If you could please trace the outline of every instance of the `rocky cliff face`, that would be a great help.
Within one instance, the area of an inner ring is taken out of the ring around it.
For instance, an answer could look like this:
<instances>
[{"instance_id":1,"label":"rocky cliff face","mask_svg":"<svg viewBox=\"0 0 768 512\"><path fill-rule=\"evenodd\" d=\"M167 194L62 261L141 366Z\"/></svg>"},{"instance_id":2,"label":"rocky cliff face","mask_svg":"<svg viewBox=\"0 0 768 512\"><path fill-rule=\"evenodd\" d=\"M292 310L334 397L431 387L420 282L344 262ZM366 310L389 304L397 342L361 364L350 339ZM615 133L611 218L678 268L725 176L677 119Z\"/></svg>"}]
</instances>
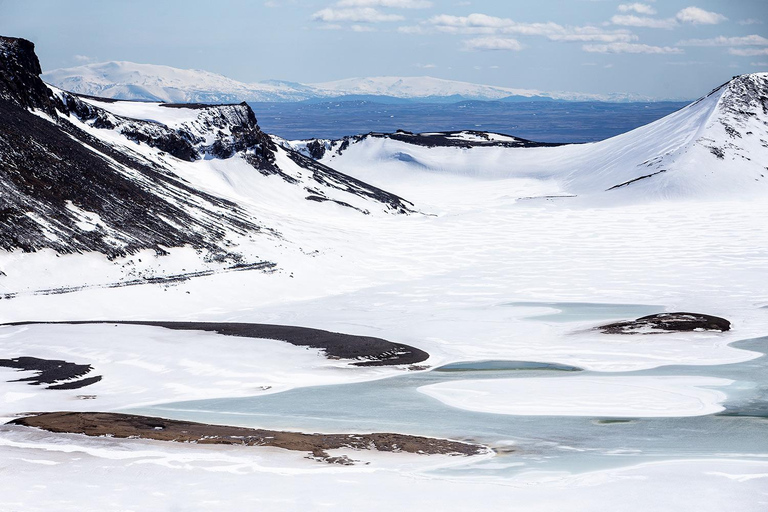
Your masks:
<instances>
[{"instance_id":1,"label":"rocky cliff face","mask_svg":"<svg viewBox=\"0 0 768 512\"><path fill-rule=\"evenodd\" d=\"M53 94L47 86L40 80L39 75L42 71L37 57L34 51L34 44L28 40L0 36L0 98L13 102L26 109L36 109L41 110L51 116L55 116L55 110Z\"/></svg>"}]
</instances>

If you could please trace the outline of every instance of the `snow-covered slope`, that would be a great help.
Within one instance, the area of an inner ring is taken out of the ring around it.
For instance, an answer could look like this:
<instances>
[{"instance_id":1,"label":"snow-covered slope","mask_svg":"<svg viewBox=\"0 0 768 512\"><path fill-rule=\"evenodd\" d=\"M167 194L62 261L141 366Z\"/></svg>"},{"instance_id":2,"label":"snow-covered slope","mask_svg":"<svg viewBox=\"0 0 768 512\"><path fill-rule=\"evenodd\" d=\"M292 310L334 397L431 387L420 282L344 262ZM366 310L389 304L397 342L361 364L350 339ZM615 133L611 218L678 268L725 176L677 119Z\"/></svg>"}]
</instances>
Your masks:
<instances>
[{"instance_id":1,"label":"snow-covered slope","mask_svg":"<svg viewBox=\"0 0 768 512\"><path fill-rule=\"evenodd\" d=\"M564 92L546 92L535 90L484 85L426 77L385 77L353 78L329 82L309 84L272 80L255 83L244 83L210 72L199 70L187 70L164 66L119 61L89 64L81 66L47 71L42 76L45 81L70 92L117 99L150 101L215 103L222 102L296 101L349 96L377 96L407 99L437 99L444 98L486 100L498 100L506 98L589 101L645 101L650 98L629 94L611 94L605 95Z\"/></svg>"},{"instance_id":2,"label":"snow-covered slope","mask_svg":"<svg viewBox=\"0 0 768 512\"><path fill-rule=\"evenodd\" d=\"M570 195L618 198L622 201L656 197L735 197L768 194L768 73L759 73L737 77L686 107L660 120L627 133L596 143L550 147L531 143L493 134L482 136L472 132L437 134L371 134L337 140L294 141L288 145L325 163L380 186L387 184L400 193L413 192L417 194L424 181L414 181L419 175L429 182L437 175L489 180L532 179L548 184L544 195ZM408 180L412 186L399 186ZM496 187L503 190L503 182Z\"/></svg>"}]
</instances>

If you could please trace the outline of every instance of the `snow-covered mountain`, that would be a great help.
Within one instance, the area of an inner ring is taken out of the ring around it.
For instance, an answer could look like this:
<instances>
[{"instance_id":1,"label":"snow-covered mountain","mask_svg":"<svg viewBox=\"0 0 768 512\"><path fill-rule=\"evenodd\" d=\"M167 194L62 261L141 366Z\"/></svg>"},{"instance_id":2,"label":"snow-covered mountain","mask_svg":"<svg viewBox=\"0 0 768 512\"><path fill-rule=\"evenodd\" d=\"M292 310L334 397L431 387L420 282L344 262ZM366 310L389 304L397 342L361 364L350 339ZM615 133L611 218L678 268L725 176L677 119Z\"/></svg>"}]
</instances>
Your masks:
<instances>
[{"instance_id":1,"label":"snow-covered mountain","mask_svg":"<svg viewBox=\"0 0 768 512\"><path fill-rule=\"evenodd\" d=\"M390 183L398 192L411 191L418 194L418 188L398 188L401 176L410 181L420 174L430 181L436 174L502 181L513 178L528 178L550 183L548 195L619 197L624 201L653 197L703 197L765 195L768 191L768 72L737 77L686 107L655 122L619 136L595 143L550 147L502 135L473 132L412 134L404 132L392 134L369 134L335 140L286 141L287 146L372 183Z\"/></svg>"},{"instance_id":2,"label":"snow-covered mountain","mask_svg":"<svg viewBox=\"0 0 768 512\"><path fill-rule=\"evenodd\" d=\"M480 100L524 99L539 100L593 101L644 101L650 99L639 95L623 94L604 95L566 92L548 92L532 89L525 89L483 85L424 76L420 77L387 77L353 78L309 85L329 96L363 95L392 97L406 99L421 99L454 98Z\"/></svg>"},{"instance_id":3,"label":"snow-covered mountain","mask_svg":"<svg viewBox=\"0 0 768 512\"><path fill-rule=\"evenodd\" d=\"M389 77L355 78L329 82L309 84L272 80L246 84L208 71L179 69L167 66L134 63L121 61L90 64L77 67L47 71L42 76L45 81L67 91L76 93L116 99L173 102L195 102L208 103L249 101L254 102L266 101L271 102L327 99L349 96L384 97L419 100L461 99L480 100L524 99L592 101L644 101L650 98L628 94L601 95L564 92L544 92L536 90L491 86L427 77Z\"/></svg>"},{"instance_id":4,"label":"snow-covered mountain","mask_svg":"<svg viewBox=\"0 0 768 512\"><path fill-rule=\"evenodd\" d=\"M279 226L294 217L310 219L325 216L409 213L411 205L407 201L340 173L298 153L279 147L259 128L253 111L246 103L229 105L171 104L119 101L80 96L46 86L39 77L40 67L31 41L0 37L0 248L6 251L32 252L50 250L58 254L100 253L112 259L149 251L159 256L180 248L192 249L198 256L179 266L189 273L210 270L209 265L238 268L268 265L263 254L289 241Z\"/></svg>"},{"instance_id":5,"label":"snow-covered mountain","mask_svg":"<svg viewBox=\"0 0 768 512\"><path fill-rule=\"evenodd\" d=\"M262 132L248 104L215 105L125 101L74 94L45 84L38 76L40 69L31 42L7 38L2 40L0 157L2 161L0 208L0 246L7 251L53 251L59 254L96 253L135 266L145 251L161 255L190 249L195 255L165 259L153 269L108 272L112 283L132 281L138 276L168 278L250 266L279 267L285 258L314 253L303 248L322 246L341 255L360 248L332 242L328 235L366 218L414 212L441 213L460 204L479 205L495 197L512 204L524 198L562 196L573 205L637 202L662 198L763 197L768 190L766 176L768 74L754 74L736 78L678 112L636 130L598 143L571 145L540 144L508 135L480 132L366 134L337 140L285 141ZM1 277L10 291L29 289L28 270ZM57 284L64 288L80 281L62 275Z\"/></svg>"},{"instance_id":6,"label":"snow-covered mountain","mask_svg":"<svg viewBox=\"0 0 768 512\"><path fill-rule=\"evenodd\" d=\"M120 61L86 65L65 69L59 69L42 73L43 80L60 88L75 93L115 99L191 103L197 102L208 103L254 101L298 101L310 98L313 94L312 88L287 82L266 82L247 84L213 73L201 70L188 70L159 65L133 63Z\"/></svg>"}]
</instances>

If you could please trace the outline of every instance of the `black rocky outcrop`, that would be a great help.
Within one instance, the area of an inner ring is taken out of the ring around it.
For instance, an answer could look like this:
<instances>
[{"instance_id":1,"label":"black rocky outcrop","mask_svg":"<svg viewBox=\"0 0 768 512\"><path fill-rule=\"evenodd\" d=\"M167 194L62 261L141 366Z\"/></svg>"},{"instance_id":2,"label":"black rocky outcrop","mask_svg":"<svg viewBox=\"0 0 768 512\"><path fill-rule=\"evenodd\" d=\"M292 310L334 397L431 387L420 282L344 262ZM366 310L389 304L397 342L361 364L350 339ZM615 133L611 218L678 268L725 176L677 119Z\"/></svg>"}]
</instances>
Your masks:
<instances>
[{"instance_id":1,"label":"black rocky outcrop","mask_svg":"<svg viewBox=\"0 0 768 512\"><path fill-rule=\"evenodd\" d=\"M26 356L9 359L0 359L0 367L12 368L21 371L33 371L35 375L24 378L16 379L9 382L25 382L31 385L50 384L45 389L58 390L79 389L100 381L102 376L94 376L83 379L78 379L93 371L92 366L87 364L78 364L61 360L52 360Z\"/></svg>"},{"instance_id":2,"label":"black rocky outcrop","mask_svg":"<svg viewBox=\"0 0 768 512\"><path fill-rule=\"evenodd\" d=\"M56 116L55 101L52 92L39 77L42 70L38 59L35 53L33 43L24 39L0 36L0 98L13 102L25 109L35 109L40 110L51 116Z\"/></svg>"},{"instance_id":3,"label":"black rocky outcrop","mask_svg":"<svg viewBox=\"0 0 768 512\"><path fill-rule=\"evenodd\" d=\"M716 331L721 332L730 330L730 322L723 318L704 314L681 312L655 314L642 317L635 320L609 324L598 327L597 329L608 334L652 334L664 332Z\"/></svg>"}]
</instances>

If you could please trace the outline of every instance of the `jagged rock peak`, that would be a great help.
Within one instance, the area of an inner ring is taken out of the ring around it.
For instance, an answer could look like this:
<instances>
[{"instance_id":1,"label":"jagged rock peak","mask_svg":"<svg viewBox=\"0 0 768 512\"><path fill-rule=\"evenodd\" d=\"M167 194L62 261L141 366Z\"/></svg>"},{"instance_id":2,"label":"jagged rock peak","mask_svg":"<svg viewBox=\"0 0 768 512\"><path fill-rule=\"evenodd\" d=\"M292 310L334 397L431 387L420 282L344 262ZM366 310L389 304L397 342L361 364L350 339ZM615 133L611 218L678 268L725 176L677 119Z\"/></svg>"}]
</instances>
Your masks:
<instances>
[{"instance_id":1,"label":"jagged rock peak","mask_svg":"<svg viewBox=\"0 0 768 512\"><path fill-rule=\"evenodd\" d=\"M56 115L51 91L39 77L42 71L35 49L34 43L25 39L0 36L0 97L17 103L24 108L33 108L42 110L52 116Z\"/></svg>"},{"instance_id":2,"label":"jagged rock peak","mask_svg":"<svg viewBox=\"0 0 768 512\"><path fill-rule=\"evenodd\" d=\"M768 114L768 73L755 73L736 76L726 84L727 90L722 97L721 104L721 108L726 111L733 114L742 114L749 110L756 110L760 111L764 114Z\"/></svg>"}]
</instances>

